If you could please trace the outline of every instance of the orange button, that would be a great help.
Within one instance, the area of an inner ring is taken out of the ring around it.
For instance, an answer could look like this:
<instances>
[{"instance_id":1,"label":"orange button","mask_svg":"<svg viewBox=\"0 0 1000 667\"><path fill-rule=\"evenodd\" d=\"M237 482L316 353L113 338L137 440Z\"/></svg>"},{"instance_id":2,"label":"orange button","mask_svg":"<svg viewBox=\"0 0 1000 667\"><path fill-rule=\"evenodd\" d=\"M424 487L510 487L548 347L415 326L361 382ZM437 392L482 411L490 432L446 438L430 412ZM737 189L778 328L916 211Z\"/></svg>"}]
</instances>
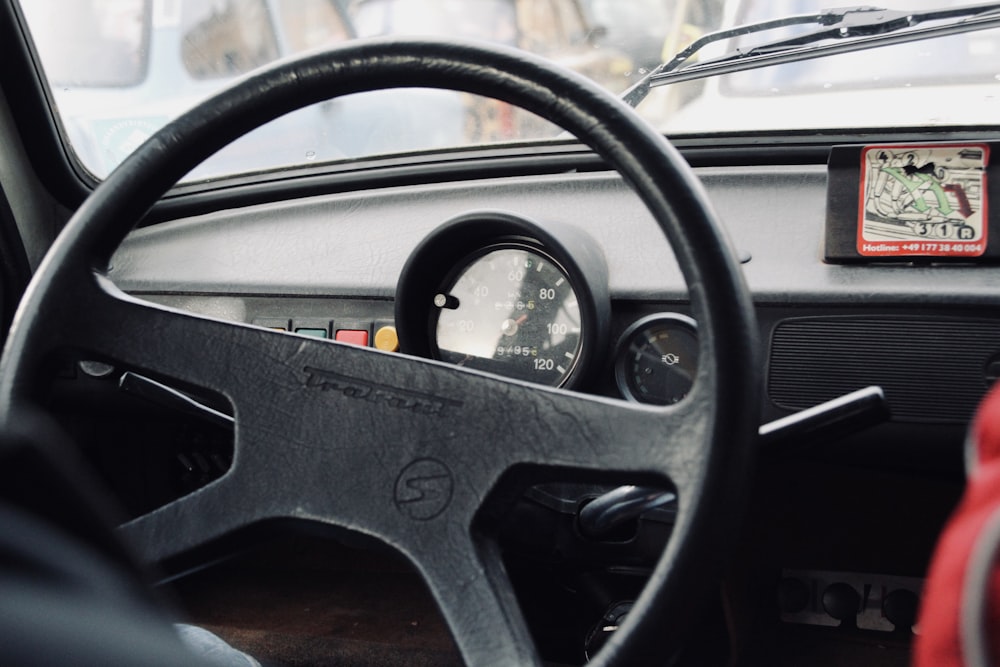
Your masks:
<instances>
[{"instance_id":1,"label":"orange button","mask_svg":"<svg viewBox=\"0 0 1000 667\"><path fill-rule=\"evenodd\" d=\"M359 330L341 329L336 332L335 340L346 343L368 347L369 333L367 330Z\"/></svg>"},{"instance_id":2,"label":"orange button","mask_svg":"<svg viewBox=\"0 0 1000 667\"><path fill-rule=\"evenodd\" d=\"M374 340L374 347L380 350L394 352L399 350L399 342L397 333L395 327L391 326L383 326L375 333Z\"/></svg>"}]
</instances>

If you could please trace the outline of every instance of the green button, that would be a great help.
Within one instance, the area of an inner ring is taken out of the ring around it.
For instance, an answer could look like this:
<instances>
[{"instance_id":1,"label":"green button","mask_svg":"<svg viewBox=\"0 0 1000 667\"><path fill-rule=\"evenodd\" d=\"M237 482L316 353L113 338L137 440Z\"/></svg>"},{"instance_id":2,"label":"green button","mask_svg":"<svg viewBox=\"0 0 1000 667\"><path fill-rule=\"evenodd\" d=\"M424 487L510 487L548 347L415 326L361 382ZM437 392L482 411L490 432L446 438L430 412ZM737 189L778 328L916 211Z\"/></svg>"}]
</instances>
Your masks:
<instances>
[{"instance_id":1,"label":"green button","mask_svg":"<svg viewBox=\"0 0 1000 667\"><path fill-rule=\"evenodd\" d=\"M304 327L302 328L296 328L294 332L303 335L316 337L321 338L327 338L328 334L327 330L323 328L312 328Z\"/></svg>"}]
</instances>

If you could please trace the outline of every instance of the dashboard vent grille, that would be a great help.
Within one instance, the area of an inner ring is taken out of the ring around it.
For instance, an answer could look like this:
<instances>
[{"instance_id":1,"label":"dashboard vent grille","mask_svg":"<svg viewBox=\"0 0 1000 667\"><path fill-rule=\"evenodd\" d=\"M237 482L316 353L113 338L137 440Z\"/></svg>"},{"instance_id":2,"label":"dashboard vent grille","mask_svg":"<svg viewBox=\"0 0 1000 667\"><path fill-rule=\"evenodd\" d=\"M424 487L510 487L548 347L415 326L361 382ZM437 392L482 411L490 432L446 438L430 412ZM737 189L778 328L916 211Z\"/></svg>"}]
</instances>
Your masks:
<instances>
[{"instance_id":1,"label":"dashboard vent grille","mask_svg":"<svg viewBox=\"0 0 1000 667\"><path fill-rule=\"evenodd\" d=\"M776 406L791 410L800 410L869 385L880 385L884 390L895 421L906 422L945 423L968 422L1000 364L1000 321L935 318L837 316L785 320L775 328L771 342L767 393Z\"/></svg>"}]
</instances>

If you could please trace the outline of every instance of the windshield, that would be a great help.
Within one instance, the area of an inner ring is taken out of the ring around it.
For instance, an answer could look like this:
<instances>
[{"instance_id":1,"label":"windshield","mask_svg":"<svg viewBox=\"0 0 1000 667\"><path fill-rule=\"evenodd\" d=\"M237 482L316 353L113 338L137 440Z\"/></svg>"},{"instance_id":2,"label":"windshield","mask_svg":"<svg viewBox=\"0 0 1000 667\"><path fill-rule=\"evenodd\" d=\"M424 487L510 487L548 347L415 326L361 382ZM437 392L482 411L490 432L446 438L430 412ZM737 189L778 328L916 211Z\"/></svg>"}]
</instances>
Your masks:
<instances>
[{"instance_id":1,"label":"windshield","mask_svg":"<svg viewBox=\"0 0 1000 667\"><path fill-rule=\"evenodd\" d=\"M153 132L218 89L272 61L362 37L408 35L484 40L531 51L581 73L619 95L653 68L706 33L745 23L819 11L831 3L823 0L315 0L22 0L22 9L67 142L83 169L101 179ZM669 137L727 132L778 133L806 130L996 126L996 95L1000 80L1000 33L991 29L780 65L654 88L637 110ZM189 175L187 180L379 155L560 138L560 129L502 103L450 91L403 89L354 95L303 109L261 128L221 152ZM715 43L695 57L708 58L813 28L797 26ZM950 4L939 0L906 1L906 11Z\"/></svg>"}]
</instances>

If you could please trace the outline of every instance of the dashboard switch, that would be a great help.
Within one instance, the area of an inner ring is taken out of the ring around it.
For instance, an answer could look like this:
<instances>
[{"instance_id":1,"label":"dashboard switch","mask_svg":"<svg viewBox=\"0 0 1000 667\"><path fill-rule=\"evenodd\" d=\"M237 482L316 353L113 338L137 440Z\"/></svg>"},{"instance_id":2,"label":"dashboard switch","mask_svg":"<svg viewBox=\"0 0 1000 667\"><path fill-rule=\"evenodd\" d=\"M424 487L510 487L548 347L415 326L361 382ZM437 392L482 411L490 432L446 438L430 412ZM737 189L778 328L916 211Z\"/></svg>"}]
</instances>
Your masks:
<instances>
[{"instance_id":1,"label":"dashboard switch","mask_svg":"<svg viewBox=\"0 0 1000 667\"><path fill-rule=\"evenodd\" d=\"M849 625L853 625L860 610L861 597L851 585L839 581L827 587L823 593L822 598L823 607L830 616Z\"/></svg>"},{"instance_id":2,"label":"dashboard switch","mask_svg":"<svg viewBox=\"0 0 1000 667\"><path fill-rule=\"evenodd\" d=\"M337 330L335 339L340 342L352 344L367 347L369 340L369 331L365 330L344 329Z\"/></svg>"},{"instance_id":3,"label":"dashboard switch","mask_svg":"<svg viewBox=\"0 0 1000 667\"><path fill-rule=\"evenodd\" d=\"M885 598L883 605L883 612L887 619L895 626L897 630L909 632L916 620L919 601L918 597L913 591L901 588L890 592Z\"/></svg>"},{"instance_id":4,"label":"dashboard switch","mask_svg":"<svg viewBox=\"0 0 1000 667\"><path fill-rule=\"evenodd\" d=\"M394 352L399 351L399 341L397 332L394 326L385 325L379 328L376 332L374 338L374 347L380 350Z\"/></svg>"},{"instance_id":5,"label":"dashboard switch","mask_svg":"<svg viewBox=\"0 0 1000 667\"><path fill-rule=\"evenodd\" d=\"M307 327L300 327L295 329L295 333L302 335L310 336L320 338L327 338L327 330L323 328Z\"/></svg>"}]
</instances>

